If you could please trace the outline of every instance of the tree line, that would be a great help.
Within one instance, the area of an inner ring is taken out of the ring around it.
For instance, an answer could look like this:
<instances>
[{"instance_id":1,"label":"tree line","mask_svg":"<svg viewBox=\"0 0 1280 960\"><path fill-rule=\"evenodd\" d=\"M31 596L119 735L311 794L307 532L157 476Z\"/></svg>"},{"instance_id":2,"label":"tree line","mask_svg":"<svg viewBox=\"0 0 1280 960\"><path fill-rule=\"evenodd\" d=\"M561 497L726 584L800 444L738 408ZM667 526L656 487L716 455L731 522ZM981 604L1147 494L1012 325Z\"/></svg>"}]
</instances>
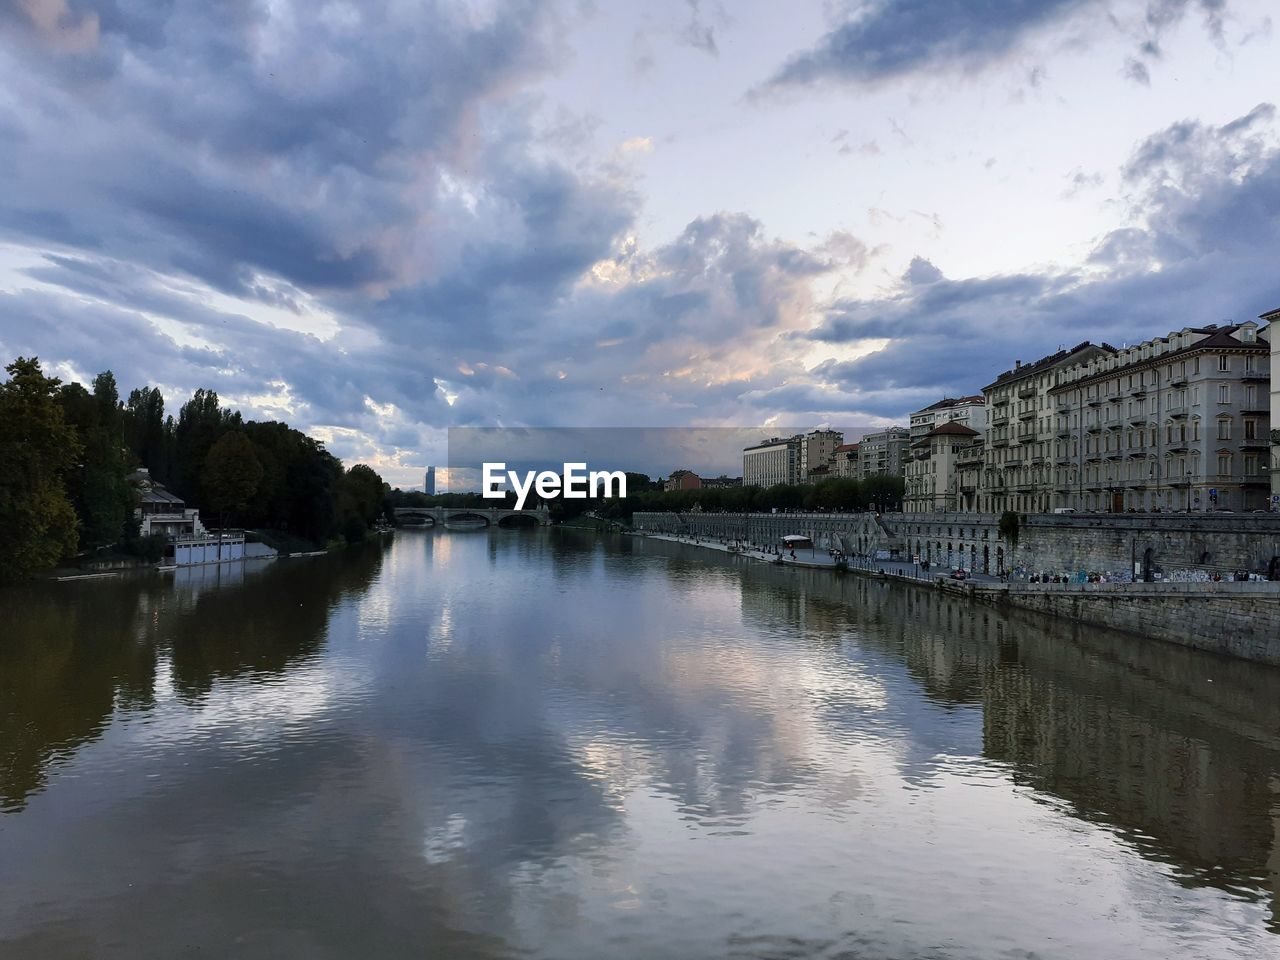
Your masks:
<instances>
[{"instance_id":1,"label":"tree line","mask_svg":"<svg viewBox=\"0 0 1280 960\"><path fill-rule=\"evenodd\" d=\"M200 389L179 408L176 417L167 411L159 387L138 387L122 400L110 370L95 377L89 387L46 376L37 358L19 358L4 369L9 378L0 384L0 581L19 579L90 552L109 550L151 557L160 545L141 541L135 513L139 492L129 476L139 468L200 512L206 526L237 526L282 534L318 545L362 540L379 518L389 515L389 490L380 476L365 464L346 468L315 439L281 422L245 421L240 412L221 405L216 391Z\"/></svg>"},{"instance_id":2,"label":"tree line","mask_svg":"<svg viewBox=\"0 0 1280 960\"><path fill-rule=\"evenodd\" d=\"M707 487L689 490L665 491L662 483L640 473L627 472L627 498L568 500L557 498L545 503L553 520L569 520L588 512L610 519L628 521L634 512L687 512L697 507L704 512L770 512L774 510L799 510L856 512L870 510L890 511L900 509L904 493L904 478L889 476L872 476L864 479L828 478L812 484L771 486ZM390 495L396 506L490 507L503 505L514 506L515 496L509 490L505 501L486 499L478 493L451 493L428 496L420 492L397 490ZM526 508L543 505L537 494L531 494Z\"/></svg>"}]
</instances>

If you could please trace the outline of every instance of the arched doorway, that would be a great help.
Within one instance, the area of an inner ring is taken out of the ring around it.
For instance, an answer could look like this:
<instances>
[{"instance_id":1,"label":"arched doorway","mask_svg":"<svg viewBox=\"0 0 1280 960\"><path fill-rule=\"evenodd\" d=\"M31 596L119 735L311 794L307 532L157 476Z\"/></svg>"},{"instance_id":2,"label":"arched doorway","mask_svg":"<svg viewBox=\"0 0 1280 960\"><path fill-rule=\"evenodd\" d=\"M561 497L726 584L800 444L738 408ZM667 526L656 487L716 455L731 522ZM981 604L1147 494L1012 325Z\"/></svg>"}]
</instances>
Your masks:
<instances>
[{"instance_id":1,"label":"arched doorway","mask_svg":"<svg viewBox=\"0 0 1280 960\"><path fill-rule=\"evenodd\" d=\"M1150 582L1153 580L1154 568L1154 552L1153 548L1149 547L1144 550L1142 561L1142 578L1144 582Z\"/></svg>"},{"instance_id":2,"label":"arched doorway","mask_svg":"<svg viewBox=\"0 0 1280 960\"><path fill-rule=\"evenodd\" d=\"M1280 555L1272 557L1268 565L1267 572L1268 580L1275 581L1280 581Z\"/></svg>"},{"instance_id":3,"label":"arched doorway","mask_svg":"<svg viewBox=\"0 0 1280 960\"><path fill-rule=\"evenodd\" d=\"M984 545L983 550L983 574L990 574L990 556L989 545Z\"/></svg>"}]
</instances>

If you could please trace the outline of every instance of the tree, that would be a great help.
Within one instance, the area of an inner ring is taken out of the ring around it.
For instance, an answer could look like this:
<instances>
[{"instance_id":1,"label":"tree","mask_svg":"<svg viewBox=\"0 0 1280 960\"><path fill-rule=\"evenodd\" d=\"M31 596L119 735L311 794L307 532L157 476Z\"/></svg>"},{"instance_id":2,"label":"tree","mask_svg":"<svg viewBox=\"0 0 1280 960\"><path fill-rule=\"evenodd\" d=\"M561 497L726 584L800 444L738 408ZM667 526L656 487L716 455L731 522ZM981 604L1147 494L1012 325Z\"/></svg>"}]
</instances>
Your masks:
<instances>
[{"instance_id":1,"label":"tree","mask_svg":"<svg viewBox=\"0 0 1280 960\"><path fill-rule=\"evenodd\" d=\"M205 458L200 484L206 492L206 505L220 514L220 527L224 526L225 514L243 511L257 490L263 471L252 445L243 432L237 430L226 433L211 446Z\"/></svg>"},{"instance_id":2,"label":"tree","mask_svg":"<svg viewBox=\"0 0 1280 960\"><path fill-rule=\"evenodd\" d=\"M998 525L998 535L1010 546L1010 566L1013 566L1013 556L1019 540L1020 532L1020 518L1016 511L1007 510L1001 515Z\"/></svg>"},{"instance_id":3,"label":"tree","mask_svg":"<svg viewBox=\"0 0 1280 960\"><path fill-rule=\"evenodd\" d=\"M19 358L5 368L10 378L0 386L0 580L20 580L74 552L77 541L77 517L65 491L65 477L76 465L82 450L74 429L67 424L56 398L60 380L44 376L37 358Z\"/></svg>"},{"instance_id":4,"label":"tree","mask_svg":"<svg viewBox=\"0 0 1280 960\"><path fill-rule=\"evenodd\" d=\"M77 383L63 385L58 396L66 422L76 430L82 444L82 457L67 479L67 493L79 519L79 544L81 550L121 543L125 524L134 506L134 492L127 478L132 457L125 445L125 422L114 377L108 370L94 378L92 395Z\"/></svg>"}]
</instances>

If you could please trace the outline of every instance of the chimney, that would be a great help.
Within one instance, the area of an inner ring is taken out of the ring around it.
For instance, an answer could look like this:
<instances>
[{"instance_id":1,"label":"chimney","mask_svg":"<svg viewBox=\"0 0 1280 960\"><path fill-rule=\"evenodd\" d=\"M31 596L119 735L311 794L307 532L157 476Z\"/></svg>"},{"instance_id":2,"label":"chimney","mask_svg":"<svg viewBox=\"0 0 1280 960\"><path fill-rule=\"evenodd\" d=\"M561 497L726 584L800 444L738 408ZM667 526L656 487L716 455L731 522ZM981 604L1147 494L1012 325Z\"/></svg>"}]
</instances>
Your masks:
<instances>
[{"instance_id":1,"label":"chimney","mask_svg":"<svg viewBox=\"0 0 1280 960\"><path fill-rule=\"evenodd\" d=\"M1021 360L1019 359L1020 360L1015 360L1015 370L1020 369L1021 365Z\"/></svg>"}]
</instances>

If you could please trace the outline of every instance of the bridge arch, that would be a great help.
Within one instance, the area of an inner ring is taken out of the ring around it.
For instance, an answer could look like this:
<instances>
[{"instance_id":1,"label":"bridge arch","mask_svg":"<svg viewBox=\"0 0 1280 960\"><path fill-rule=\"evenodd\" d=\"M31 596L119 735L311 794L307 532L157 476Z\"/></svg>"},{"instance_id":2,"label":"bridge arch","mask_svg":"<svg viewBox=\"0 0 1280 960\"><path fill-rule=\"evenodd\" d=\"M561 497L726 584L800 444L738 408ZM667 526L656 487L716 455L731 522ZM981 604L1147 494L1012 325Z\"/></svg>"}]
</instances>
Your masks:
<instances>
[{"instance_id":1,"label":"bridge arch","mask_svg":"<svg viewBox=\"0 0 1280 960\"><path fill-rule=\"evenodd\" d=\"M444 524L463 524L469 526L480 526L487 527L491 525L491 520L489 516L483 513L466 510L447 513L444 518Z\"/></svg>"},{"instance_id":2,"label":"bridge arch","mask_svg":"<svg viewBox=\"0 0 1280 960\"><path fill-rule=\"evenodd\" d=\"M496 523L497 527L503 529L514 529L535 528L541 525L540 521L536 516L526 513L509 513L499 517Z\"/></svg>"}]
</instances>

